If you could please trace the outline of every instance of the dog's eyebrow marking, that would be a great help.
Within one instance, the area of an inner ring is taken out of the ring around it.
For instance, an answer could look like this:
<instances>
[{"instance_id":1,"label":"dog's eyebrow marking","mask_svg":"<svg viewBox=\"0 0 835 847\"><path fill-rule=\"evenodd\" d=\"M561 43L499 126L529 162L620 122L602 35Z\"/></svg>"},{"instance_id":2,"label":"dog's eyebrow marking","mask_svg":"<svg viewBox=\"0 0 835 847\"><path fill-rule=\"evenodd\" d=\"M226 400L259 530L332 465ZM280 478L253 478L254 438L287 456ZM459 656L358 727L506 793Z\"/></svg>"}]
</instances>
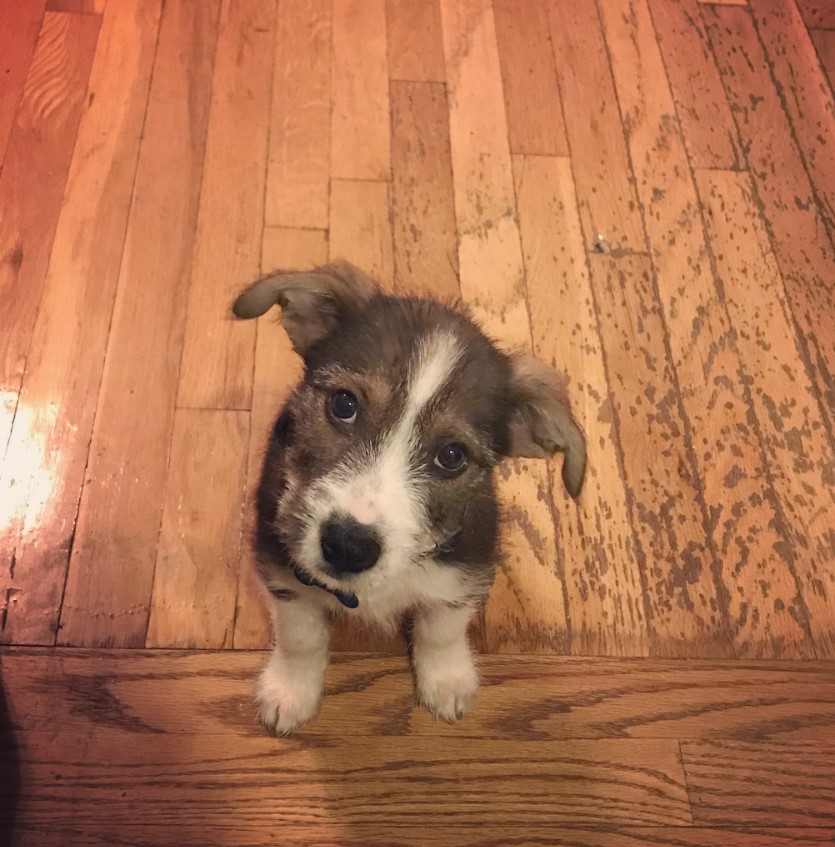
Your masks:
<instances>
[{"instance_id":1,"label":"dog's eyebrow marking","mask_svg":"<svg viewBox=\"0 0 835 847\"><path fill-rule=\"evenodd\" d=\"M449 333L436 333L425 339L421 345L417 357L417 365L411 376L404 419L411 426L424 408L445 385L463 352L457 339Z\"/></svg>"}]
</instances>

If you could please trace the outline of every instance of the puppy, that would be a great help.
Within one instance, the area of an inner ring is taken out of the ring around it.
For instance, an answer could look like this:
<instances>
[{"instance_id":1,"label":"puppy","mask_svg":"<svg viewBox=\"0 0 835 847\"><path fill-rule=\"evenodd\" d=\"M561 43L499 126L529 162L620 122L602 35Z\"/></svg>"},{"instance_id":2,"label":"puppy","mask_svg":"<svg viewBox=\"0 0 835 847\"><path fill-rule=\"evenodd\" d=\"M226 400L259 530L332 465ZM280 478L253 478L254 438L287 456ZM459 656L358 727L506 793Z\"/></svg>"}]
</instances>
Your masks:
<instances>
[{"instance_id":1,"label":"puppy","mask_svg":"<svg viewBox=\"0 0 835 847\"><path fill-rule=\"evenodd\" d=\"M411 650L418 698L436 716L453 722L469 709L478 688L477 672L467 638L468 624L487 594L495 573L500 523L492 470L506 456L544 457L563 451L563 481L572 497L580 493L586 461L585 441L570 412L561 377L526 354L508 355L498 350L463 311L423 298L388 296L358 270L346 264L333 264L304 272L276 272L252 284L237 299L232 310L240 318L255 318L280 304L282 324L305 367L303 379L278 416L266 453L257 499L258 521L254 543L259 572L269 593L276 645L256 684L260 717L271 733L288 734L314 716L321 700L328 651L329 619L339 613L393 632L407 614L413 622Z\"/></svg>"}]
</instances>

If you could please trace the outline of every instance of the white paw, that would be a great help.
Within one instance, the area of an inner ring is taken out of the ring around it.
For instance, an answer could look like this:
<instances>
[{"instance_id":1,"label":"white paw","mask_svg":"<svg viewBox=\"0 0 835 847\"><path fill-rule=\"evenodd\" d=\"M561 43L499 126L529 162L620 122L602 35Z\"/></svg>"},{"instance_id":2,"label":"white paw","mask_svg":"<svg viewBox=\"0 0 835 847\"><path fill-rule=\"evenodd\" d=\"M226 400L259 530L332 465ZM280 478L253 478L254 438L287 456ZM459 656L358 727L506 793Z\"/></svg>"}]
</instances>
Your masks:
<instances>
[{"instance_id":1,"label":"white paw","mask_svg":"<svg viewBox=\"0 0 835 847\"><path fill-rule=\"evenodd\" d=\"M443 653L439 652L421 657L416 664L417 697L424 706L437 717L452 722L464 716L470 709L477 693L479 685L477 672L471 655L468 650L464 652L458 650Z\"/></svg>"},{"instance_id":2,"label":"white paw","mask_svg":"<svg viewBox=\"0 0 835 847\"><path fill-rule=\"evenodd\" d=\"M259 675L256 691L256 702L260 719L270 733L277 735L288 735L314 717L319 708L323 686L323 673L316 667L319 663L291 662L279 662L272 658Z\"/></svg>"}]
</instances>

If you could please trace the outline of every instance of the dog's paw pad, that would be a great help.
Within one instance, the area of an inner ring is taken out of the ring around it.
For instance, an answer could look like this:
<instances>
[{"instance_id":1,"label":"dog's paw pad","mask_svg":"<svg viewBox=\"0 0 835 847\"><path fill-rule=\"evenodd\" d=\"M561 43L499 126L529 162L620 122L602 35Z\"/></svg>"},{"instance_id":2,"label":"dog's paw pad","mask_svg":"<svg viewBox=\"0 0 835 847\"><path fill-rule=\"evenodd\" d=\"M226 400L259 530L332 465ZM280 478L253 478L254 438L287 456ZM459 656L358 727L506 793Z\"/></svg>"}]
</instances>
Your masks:
<instances>
[{"instance_id":1,"label":"dog's paw pad","mask_svg":"<svg viewBox=\"0 0 835 847\"><path fill-rule=\"evenodd\" d=\"M322 692L322 682L319 676L285 667L277 668L272 664L263 669L258 681L256 699L259 718L269 732L275 735L289 735L313 718L317 712L320 704Z\"/></svg>"},{"instance_id":2,"label":"dog's paw pad","mask_svg":"<svg viewBox=\"0 0 835 847\"><path fill-rule=\"evenodd\" d=\"M456 665L446 665L424 668L418 676L418 696L421 703L436 717L452 722L462 717L470 710L478 690L478 678L474 665L469 662Z\"/></svg>"}]
</instances>

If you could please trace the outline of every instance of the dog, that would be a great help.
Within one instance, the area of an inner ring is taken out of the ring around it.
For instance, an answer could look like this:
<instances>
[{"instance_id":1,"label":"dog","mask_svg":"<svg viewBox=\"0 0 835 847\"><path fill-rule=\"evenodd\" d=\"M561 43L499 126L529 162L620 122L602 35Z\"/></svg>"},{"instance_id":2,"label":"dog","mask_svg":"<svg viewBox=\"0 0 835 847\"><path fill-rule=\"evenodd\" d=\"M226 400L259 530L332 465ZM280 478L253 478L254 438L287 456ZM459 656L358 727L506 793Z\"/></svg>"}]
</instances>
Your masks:
<instances>
[{"instance_id":1,"label":"dog","mask_svg":"<svg viewBox=\"0 0 835 847\"><path fill-rule=\"evenodd\" d=\"M288 735L318 712L328 657L329 622L342 614L393 633L407 619L411 625L410 649L418 699L437 717L451 722L468 712L478 689L478 677L467 635L468 624L486 597L494 577L499 549L499 513L493 471L507 457L547 457L560 450L564 455L561 477L572 497L580 494L586 463L585 439L571 412L562 375L524 353L506 354L487 338L462 307L420 297L386 295L366 274L344 262L302 271L275 272L253 283L234 301L233 312L240 319L256 318L279 304L281 323L304 364L304 376L278 415L265 454L257 498L257 524L253 539L257 568L269 595L275 646L255 685L259 717L271 733Z\"/></svg>"}]
</instances>

